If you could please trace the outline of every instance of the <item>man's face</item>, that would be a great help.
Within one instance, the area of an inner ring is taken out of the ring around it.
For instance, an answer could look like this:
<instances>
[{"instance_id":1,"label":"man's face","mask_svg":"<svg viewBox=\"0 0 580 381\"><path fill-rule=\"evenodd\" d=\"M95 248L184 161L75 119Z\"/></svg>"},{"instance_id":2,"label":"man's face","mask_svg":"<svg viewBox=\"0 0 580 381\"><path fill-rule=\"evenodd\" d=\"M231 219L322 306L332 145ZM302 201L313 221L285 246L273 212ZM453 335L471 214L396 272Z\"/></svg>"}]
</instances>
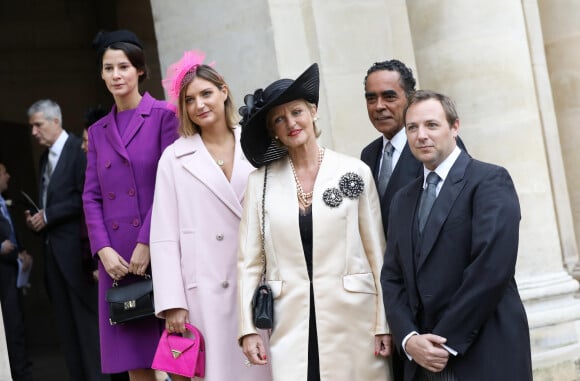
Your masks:
<instances>
[{"instance_id":1,"label":"man's face","mask_svg":"<svg viewBox=\"0 0 580 381\"><path fill-rule=\"evenodd\" d=\"M435 99L429 99L412 105L408 108L406 116L406 129L407 139L411 150L414 156L420 161L430 170L435 170L451 153L455 147L456 143L455 138L457 136L459 128L459 120L456 120L450 127L441 103Z\"/></svg>"},{"instance_id":2,"label":"man's face","mask_svg":"<svg viewBox=\"0 0 580 381\"><path fill-rule=\"evenodd\" d=\"M403 112L407 102L407 98L400 82L400 75L397 71L379 70L368 75L365 90L365 95L368 114L370 120L374 127L385 136L389 141L403 126Z\"/></svg>"},{"instance_id":3,"label":"man's face","mask_svg":"<svg viewBox=\"0 0 580 381\"><path fill-rule=\"evenodd\" d=\"M2 193L7 190L10 177L10 175L7 171L5 166L2 164L0 164L0 193Z\"/></svg>"},{"instance_id":4,"label":"man's face","mask_svg":"<svg viewBox=\"0 0 580 381\"><path fill-rule=\"evenodd\" d=\"M29 117L29 124L32 130L32 135L41 145L49 147L53 145L59 136L62 129L60 125L60 121L57 119L46 119L43 112L38 112Z\"/></svg>"}]
</instances>

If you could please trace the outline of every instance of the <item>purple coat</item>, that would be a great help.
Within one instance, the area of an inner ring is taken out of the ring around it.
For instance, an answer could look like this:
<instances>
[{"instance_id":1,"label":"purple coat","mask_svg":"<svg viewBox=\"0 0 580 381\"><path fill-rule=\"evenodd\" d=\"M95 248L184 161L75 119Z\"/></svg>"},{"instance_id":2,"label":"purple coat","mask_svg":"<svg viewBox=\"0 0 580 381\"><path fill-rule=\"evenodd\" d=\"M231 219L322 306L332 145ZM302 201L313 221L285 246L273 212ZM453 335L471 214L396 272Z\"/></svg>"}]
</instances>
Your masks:
<instances>
[{"instance_id":1,"label":"purple coat","mask_svg":"<svg viewBox=\"0 0 580 381\"><path fill-rule=\"evenodd\" d=\"M121 138L115 119L116 107L107 115L90 127L88 160L83 198L85 215L92 254L109 245L128 261L137 243L149 243L151 211L158 161L164 149L176 139L178 122L173 111L169 110L166 103L154 99L146 92ZM111 326L108 320L108 308L105 298L106 292L113 282L99 261L99 321L102 369L106 373L114 373L134 369L150 367L160 334L160 322L154 317L123 325ZM137 278L129 274L120 284L134 282Z\"/></svg>"}]
</instances>

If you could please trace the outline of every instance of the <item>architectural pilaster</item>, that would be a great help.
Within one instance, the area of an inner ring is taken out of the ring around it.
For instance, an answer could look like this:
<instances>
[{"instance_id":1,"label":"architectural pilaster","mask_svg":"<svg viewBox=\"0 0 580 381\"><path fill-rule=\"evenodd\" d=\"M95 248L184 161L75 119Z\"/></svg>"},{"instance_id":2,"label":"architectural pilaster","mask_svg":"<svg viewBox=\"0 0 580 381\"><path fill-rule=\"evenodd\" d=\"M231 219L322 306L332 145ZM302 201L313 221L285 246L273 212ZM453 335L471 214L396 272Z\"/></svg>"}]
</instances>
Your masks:
<instances>
[{"instance_id":1,"label":"architectural pilaster","mask_svg":"<svg viewBox=\"0 0 580 381\"><path fill-rule=\"evenodd\" d=\"M580 151L577 144L580 140L580 131L578 127L578 119L580 115L580 32L576 15L580 13L580 2L573 0L562 0L554 1L538 0L544 43L542 47L545 52L551 88L554 95L554 103L561 146L561 154L564 164L567 187L559 187L557 191L569 193L570 201L568 208L572 216L573 222L572 226L575 230L576 243L580 241L580 178L578 170L578 163L580 163ZM569 269L576 279L580 279L580 267L577 261L572 262Z\"/></svg>"}]
</instances>

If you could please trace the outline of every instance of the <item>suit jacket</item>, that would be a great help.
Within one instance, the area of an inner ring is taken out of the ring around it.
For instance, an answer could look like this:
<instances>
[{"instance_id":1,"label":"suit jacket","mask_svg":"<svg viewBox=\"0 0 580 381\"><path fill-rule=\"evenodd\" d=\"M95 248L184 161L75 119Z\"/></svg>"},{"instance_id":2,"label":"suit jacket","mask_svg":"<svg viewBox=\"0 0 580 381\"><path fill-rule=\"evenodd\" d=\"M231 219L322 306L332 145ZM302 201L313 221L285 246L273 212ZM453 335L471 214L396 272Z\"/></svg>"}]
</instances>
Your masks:
<instances>
[{"instance_id":1,"label":"suit jacket","mask_svg":"<svg viewBox=\"0 0 580 381\"><path fill-rule=\"evenodd\" d=\"M312 209L313 239L312 266L312 282L315 304L321 380L390 380L386 361L373 355L374 335L388 333L382 302L379 275L385 245L380 216L376 212L380 206L370 169L358 160L326 149L314 186ZM306 380L310 307L310 283L299 228L299 207L296 192L296 186L288 158L283 158L268 165L265 205L265 247L268 281L274 296L274 327L270 342L271 346L273 378L277 380ZM251 298L262 274L264 263L261 253L262 199L264 180L264 167L250 174L240 230L238 273L240 320L239 337L256 332L252 319ZM364 184L363 193L351 199L345 196L339 205L332 207L323 202L323 192L338 189L341 177L349 172L358 174Z\"/></svg>"},{"instance_id":2,"label":"suit jacket","mask_svg":"<svg viewBox=\"0 0 580 381\"><path fill-rule=\"evenodd\" d=\"M526 315L514 278L518 246L520 211L518 198L511 178L504 168L474 160L462 152L452 167L433 206L421 238L413 239L417 234L415 213L421 193L423 175L395 194L391 208L389 238L381 278L385 307L395 343L399 350L404 337L411 332L432 333L448 338L446 344L458 352L456 357L451 355L448 365L461 380L532 380L529 333ZM406 361L405 380L411 380L417 367L414 362Z\"/></svg>"},{"instance_id":3,"label":"suit jacket","mask_svg":"<svg viewBox=\"0 0 580 381\"><path fill-rule=\"evenodd\" d=\"M380 199L382 220L385 237L387 236L388 226L388 219L391 201L396 192L404 186L408 184L413 180L422 175L423 164L414 157L407 142L405 145L397 163L393 170L386 189L383 195L379 195ZM383 141L382 137L379 137L364 148L361 153L361 160L371 168L376 184L378 184L378 180L381 158L382 160ZM463 151L468 153L461 139L457 137L457 144Z\"/></svg>"},{"instance_id":4,"label":"suit jacket","mask_svg":"<svg viewBox=\"0 0 580 381\"><path fill-rule=\"evenodd\" d=\"M47 190L46 203L43 207L46 215L47 225L43 232L43 242L48 245L53 253L59 269L69 285L91 308L96 310L96 306L91 301L94 297L94 291L87 287L86 277L83 271L82 254L80 236L80 228L82 221L82 195L86 162L86 157L81 148L81 139L69 133L56 166L53 171ZM48 149L41 156L40 172L41 176L44 172L48 159ZM42 178L40 178L39 184L42 184ZM43 194L41 189L38 194Z\"/></svg>"},{"instance_id":5,"label":"suit jacket","mask_svg":"<svg viewBox=\"0 0 580 381\"><path fill-rule=\"evenodd\" d=\"M229 182L206 148L199 134L181 138L166 149L159 162L152 216L150 247L153 273L156 313L163 318L167 309L180 308L188 310L190 322L201 330L207 343L214 343L206 347L206 380L270 381L269 367L248 367L243 364L245 358L236 341L238 324L236 312L237 284L237 235L242 212L242 204L248 176L254 169L243 154L239 141L241 127L236 127L235 132L236 140L234 166Z\"/></svg>"},{"instance_id":6,"label":"suit jacket","mask_svg":"<svg viewBox=\"0 0 580 381\"><path fill-rule=\"evenodd\" d=\"M0 254L0 264L16 266L17 264L18 253L24 249L20 247L19 242L12 242L17 246L12 252L5 254ZM10 222L0 213L0 243L10 238L11 233L11 229Z\"/></svg>"}]
</instances>

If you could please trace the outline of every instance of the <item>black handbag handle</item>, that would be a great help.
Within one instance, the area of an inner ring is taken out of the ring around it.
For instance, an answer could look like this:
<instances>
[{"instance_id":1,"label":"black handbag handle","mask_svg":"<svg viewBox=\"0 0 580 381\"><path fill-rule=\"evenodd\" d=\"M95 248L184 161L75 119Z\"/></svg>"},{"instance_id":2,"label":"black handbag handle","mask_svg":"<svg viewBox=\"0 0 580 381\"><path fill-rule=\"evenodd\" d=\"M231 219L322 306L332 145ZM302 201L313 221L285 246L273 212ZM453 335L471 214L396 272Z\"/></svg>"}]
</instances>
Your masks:
<instances>
[{"instance_id":1,"label":"black handbag handle","mask_svg":"<svg viewBox=\"0 0 580 381\"><path fill-rule=\"evenodd\" d=\"M112 284L112 287L117 287L119 285L117 280L115 279ZM146 274L143 275L144 279L147 280L151 278L151 275L146 273Z\"/></svg>"}]
</instances>

